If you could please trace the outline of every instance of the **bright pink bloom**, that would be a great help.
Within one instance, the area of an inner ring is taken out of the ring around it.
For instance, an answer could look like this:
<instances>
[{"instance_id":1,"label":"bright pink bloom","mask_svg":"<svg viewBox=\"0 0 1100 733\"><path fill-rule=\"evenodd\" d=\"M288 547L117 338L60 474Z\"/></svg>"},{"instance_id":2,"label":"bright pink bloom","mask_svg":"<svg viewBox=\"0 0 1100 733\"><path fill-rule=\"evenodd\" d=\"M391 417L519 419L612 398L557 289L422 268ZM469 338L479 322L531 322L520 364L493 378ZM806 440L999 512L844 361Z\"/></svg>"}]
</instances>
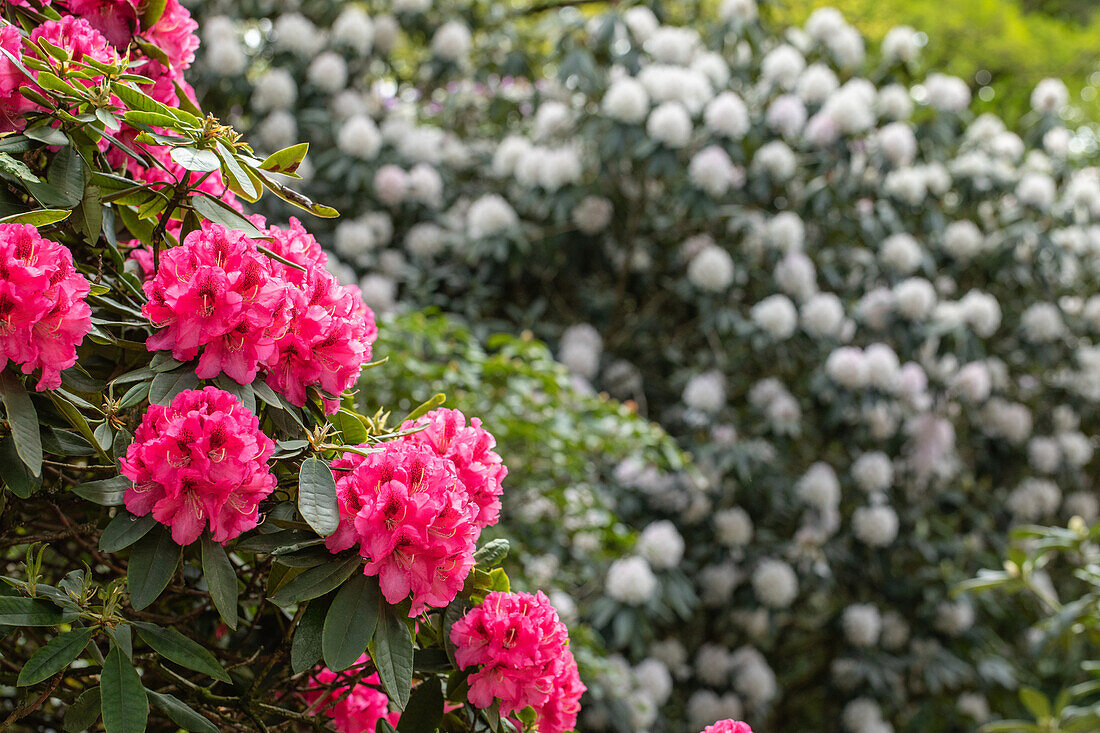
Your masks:
<instances>
[{"instance_id":1,"label":"bright pink bloom","mask_svg":"<svg viewBox=\"0 0 1100 733\"><path fill-rule=\"evenodd\" d=\"M348 671L337 673L325 668L310 676L311 686L316 688L305 693L304 697L312 710L324 710L326 715L333 720L334 727L341 733L374 733L379 720L385 719L393 726L397 725L400 718L400 712L390 712L388 708L389 700L385 693L380 690L381 681L376 673L362 678L347 697L333 705L332 700L339 700L348 689L353 675ZM368 661L369 657L364 654L351 669Z\"/></svg>"},{"instance_id":2,"label":"bright pink bloom","mask_svg":"<svg viewBox=\"0 0 1100 733\"><path fill-rule=\"evenodd\" d=\"M290 309L289 326L277 345L277 352L265 363L269 371L267 383L295 405L304 405L309 387L314 386L326 395L325 408L330 415L339 409L338 396L357 382L363 365L370 361L377 330L373 314L355 287L342 286L325 268L327 257L317 242L294 217L286 228L268 227L264 232L274 238L267 246L276 254L302 267L304 271L273 261L271 266L289 285ZM262 227L262 219L254 216L254 222Z\"/></svg>"},{"instance_id":3,"label":"bright pink bloom","mask_svg":"<svg viewBox=\"0 0 1100 733\"><path fill-rule=\"evenodd\" d=\"M122 473L135 484L124 493L125 506L131 513L141 516L151 513L157 521L171 528L173 538L179 545L188 545L198 538L208 523L214 540L223 544L258 524L258 504L274 490L276 482L266 463L274 451L274 442L260 430L258 419L234 395L211 386L200 390L186 390L177 395L168 406L150 405L121 464Z\"/></svg>"},{"instance_id":4,"label":"bright pink bloom","mask_svg":"<svg viewBox=\"0 0 1100 733\"><path fill-rule=\"evenodd\" d=\"M258 252L254 241L221 225L204 222L202 229L191 232L181 245L162 252L160 267L154 278L143 285L149 299L143 308L144 313L159 330L147 340L149 350L171 350L176 360L191 361L202 350L196 373L200 378L211 378L223 372L241 384L253 382L260 366L276 353L276 340L282 337L287 323L287 285L271 271L271 260Z\"/></svg>"},{"instance_id":5,"label":"bright pink bloom","mask_svg":"<svg viewBox=\"0 0 1100 733\"><path fill-rule=\"evenodd\" d=\"M21 116L35 106L19 93L19 87L28 83L26 76L4 55L0 53L0 133L20 130L26 125ZM0 19L0 47L18 59L22 60L22 37L18 28Z\"/></svg>"},{"instance_id":6,"label":"bright pink bloom","mask_svg":"<svg viewBox=\"0 0 1100 733\"><path fill-rule=\"evenodd\" d=\"M456 647L455 658L460 669L480 665L480 669L469 676L468 701L480 708L486 708L499 698L501 715L511 716L529 706L535 708L539 733L560 733L573 730L580 707L579 700L586 688L580 681L575 660L569 648L568 632L547 597L540 591L535 594L494 592L488 594L481 605L471 610L451 627L450 638Z\"/></svg>"},{"instance_id":7,"label":"bright pink bloom","mask_svg":"<svg viewBox=\"0 0 1100 733\"><path fill-rule=\"evenodd\" d=\"M425 429L407 436L406 440L431 446L437 454L450 459L454 464L459 476L472 500L478 507L477 524L481 529L498 523L501 506L502 481L508 473L501 458L493 449L497 443L494 436L482 428L480 418L472 418L467 427L465 415L457 410L441 408L430 412L414 422L407 422L401 426L403 430L426 425Z\"/></svg>"},{"instance_id":8,"label":"bright pink bloom","mask_svg":"<svg viewBox=\"0 0 1100 733\"><path fill-rule=\"evenodd\" d=\"M0 370L10 360L20 365L24 375L41 368L37 390L55 389L61 385L60 372L77 362L76 348L91 329L90 309L85 300L91 288L86 278L75 270L71 253L63 246L41 236L32 225L0 224Z\"/></svg>"},{"instance_id":9,"label":"bright pink bloom","mask_svg":"<svg viewBox=\"0 0 1100 733\"><path fill-rule=\"evenodd\" d=\"M701 733L752 733L750 726L746 723L729 719L718 721L704 729Z\"/></svg>"},{"instance_id":10,"label":"bright pink bloom","mask_svg":"<svg viewBox=\"0 0 1100 733\"><path fill-rule=\"evenodd\" d=\"M425 446L393 440L365 457L349 453L331 464L336 473L341 525L325 544L334 553L358 544L360 554L368 560L363 573L378 576L382 593L390 604L397 604L412 595L411 617L420 614L427 606L444 607L457 595L474 563L473 555L480 530L473 521L477 512L455 470L454 465Z\"/></svg>"},{"instance_id":11,"label":"bright pink bloom","mask_svg":"<svg viewBox=\"0 0 1100 733\"><path fill-rule=\"evenodd\" d=\"M32 40L45 39L52 44L68 51L72 59L79 61L87 56L106 64L114 64L118 58L118 54L105 37L91 24L85 19L72 16L64 16L58 21L46 21L32 31L30 35Z\"/></svg>"}]
</instances>

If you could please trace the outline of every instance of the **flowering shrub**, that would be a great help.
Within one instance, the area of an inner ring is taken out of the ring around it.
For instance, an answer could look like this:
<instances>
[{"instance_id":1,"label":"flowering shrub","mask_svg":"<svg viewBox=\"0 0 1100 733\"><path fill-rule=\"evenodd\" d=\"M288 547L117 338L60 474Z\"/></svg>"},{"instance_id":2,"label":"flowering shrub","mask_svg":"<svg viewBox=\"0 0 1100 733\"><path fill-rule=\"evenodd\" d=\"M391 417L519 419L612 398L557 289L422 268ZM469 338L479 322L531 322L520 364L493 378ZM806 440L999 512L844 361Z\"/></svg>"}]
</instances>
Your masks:
<instances>
[{"instance_id":1,"label":"flowering shrub","mask_svg":"<svg viewBox=\"0 0 1100 733\"><path fill-rule=\"evenodd\" d=\"M711 15L674 26L640 4L585 16L568 9L514 22L482 20L482 5L375 4L352 10L317 1L265 23L249 4L213 19L205 88L272 150L298 129L312 135L310 184L353 214L319 237L336 253L331 265L378 313L394 309L398 299L444 307L476 321L525 327L551 342L580 385L595 385L657 417L693 455L705 483L654 468L648 455L620 462L609 507L636 535L602 565L602 597L583 603L589 621L620 656L595 675L581 724L589 729L698 730L712 720L750 712L758 730L814 729L827 719L850 731L967 729L1009 710L1040 665L1061 680L1077 674L1071 663L1037 656L1020 638L1026 624L1011 602L947 595L950 587L998 558L1009 526L1077 513L1092 521L1097 385L1096 217L1100 214L1094 136L1060 121L1069 95L1056 79L1037 86L1025 127L1013 132L992 115L974 116L967 82L941 73L913 76L921 38L903 27L872 50L836 11L820 10L800 29L772 29L749 0L727 0ZM552 41L525 52L522 40L532 25ZM211 73L231 54L238 64L228 78Z\"/></svg>"},{"instance_id":2,"label":"flowering shrub","mask_svg":"<svg viewBox=\"0 0 1100 733\"><path fill-rule=\"evenodd\" d=\"M198 731L279 729L504 731L571 728L582 689L564 625L544 625L524 636L535 648L557 650L553 686L515 710L486 697L511 700L509 691L483 682L471 701L470 672L460 669L449 631L493 594L509 593L505 540L477 544L481 530L497 522L507 469L480 419L438 407L435 397L392 425L384 408L361 414L352 388L371 359L377 326L355 287L342 287L326 269L326 255L300 221L279 228L242 212L267 190L320 217L337 214L287 187L307 150L296 144L260 159L236 131L200 111L182 75L198 44L190 14L176 3L58 1L0 4L2 93L23 101L6 107L0 138L0 395L1 651L5 662L0 727L130 732L166 728Z\"/></svg>"}]
</instances>

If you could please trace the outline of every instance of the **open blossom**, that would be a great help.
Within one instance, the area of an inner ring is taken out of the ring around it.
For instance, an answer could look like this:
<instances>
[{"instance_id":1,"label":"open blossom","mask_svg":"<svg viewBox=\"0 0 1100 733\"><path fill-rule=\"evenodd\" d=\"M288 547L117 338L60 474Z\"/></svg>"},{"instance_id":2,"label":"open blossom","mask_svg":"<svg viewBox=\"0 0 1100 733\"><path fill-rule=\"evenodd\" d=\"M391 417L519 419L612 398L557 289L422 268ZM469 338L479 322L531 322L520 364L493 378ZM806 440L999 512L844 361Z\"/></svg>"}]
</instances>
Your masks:
<instances>
[{"instance_id":1,"label":"open blossom","mask_svg":"<svg viewBox=\"0 0 1100 733\"><path fill-rule=\"evenodd\" d=\"M204 223L203 229L190 232L181 245L163 252L157 274L143 285L149 299L142 311L159 330L148 339L149 350L170 350L176 359L189 362L202 352L196 372L200 378L212 378L223 372L242 384L252 383L261 365L276 353L276 339L282 336L287 324L287 287L282 279L274 277L268 259L259 253L254 242L241 233L218 224Z\"/></svg>"},{"instance_id":2,"label":"open blossom","mask_svg":"<svg viewBox=\"0 0 1100 733\"><path fill-rule=\"evenodd\" d=\"M0 53L0 132L18 131L25 125L20 115L34 107L32 103L20 94L19 89L28 80L13 62ZM0 19L0 47L19 61L22 57L22 37L17 27Z\"/></svg>"},{"instance_id":3,"label":"open blossom","mask_svg":"<svg viewBox=\"0 0 1100 733\"><path fill-rule=\"evenodd\" d=\"M432 411L417 420L402 424L402 431L426 425L425 428L406 437L406 441L430 446L437 454L450 460L476 509L475 524L481 528L495 525L499 520L501 505L502 482L508 472L495 448L496 440L493 435L483 428L479 418L471 418L468 425L464 413L453 409L441 408Z\"/></svg>"},{"instance_id":4,"label":"open blossom","mask_svg":"<svg viewBox=\"0 0 1100 733\"><path fill-rule=\"evenodd\" d=\"M470 498L452 462L436 453L432 446L396 440L365 456L349 453L331 464L338 476L337 487L341 520L338 530L325 541L329 550L336 553L358 544L361 555L368 560L363 573L378 576L382 592L389 604L398 604L412 593L411 617L420 614L427 606L444 607L457 595L474 563L473 555L480 528L475 522L479 508Z\"/></svg>"},{"instance_id":5,"label":"open blossom","mask_svg":"<svg viewBox=\"0 0 1100 733\"><path fill-rule=\"evenodd\" d=\"M535 594L492 592L487 595L483 604L473 609L451 627L450 638L456 647L455 658L460 669L480 664L480 669L470 675L468 699L477 707L486 708L499 698L501 715L510 716L529 706L535 709L538 728L542 733L563 733L574 729L580 708L579 700L586 688L580 681L575 660L568 646L568 632L547 597L540 591Z\"/></svg>"},{"instance_id":6,"label":"open blossom","mask_svg":"<svg viewBox=\"0 0 1100 733\"><path fill-rule=\"evenodd\" d=\"M308 387L314 386L335 399L356 382L364 364L370 361L377 330L373 313L364 303L358 289L342 285L325 269L327 257L315 239L293 216L286 228L268 227L264 232L273 238L269 245L273 252L302 267L304 271L270 260L270 268L285 282L288 295L288 325L276 342L274 352L267 358L268 384L297 406L305 405ZM325 397L325 409L330 414L339 409L338 400Z\"/></svg>"},{"instance_id":7,"label":"open blossom","mask_svg":"<svg viewBox=\"0 0 1100 733\"><path fill-rule=\"evenodd\" d=\"M276 482L266 463L274 451L274 442L260 430L258 419L234 395L214 387L206 387L201 390L186 390L177 395L168 406L150 405L121 464L121 472L134 483L124 494L126 509L138 516L150 514L159 522L171 528L173 538L179 545L187 545L198 539L208 522L214 541L225 543L258 524L258 504L274 490Z\"/></svg>"},{"instance_id":8,"label":"open blossom","mask_svg":"<svg viewBox=\"0 0 1100 733\"><path fill-rule=\"evenodd\" d=\"M392 726L396 726L400 718L400 712L390 712L388 708L389 698L379 689L381 682L377 672L366 676L356 682L352 671L338 673L325 668L310 675L310 689L303 696L312 710L323 710L325 715L332 719L334 728L341 733L373 733L379 720L385 720ZM369 661L369 657L365 654L353 665L353 669Z\"/></svg>"},{"instance_id":9,"label":"open blossom","mask_svg":"<svg viewBox=\"0 0 1100 733\"><path fill-rule=\"evenodd\" d=\"M60 372L77 362L76 348L91 329L90 309L85 301L90 289L88 281L74 268L72 256L67 248L41 236L33 225L0 224L0 370L10 361L20 365L24 375L41 368L37 390L55 389L61 385Z\"/></svg>"}]
</instances>

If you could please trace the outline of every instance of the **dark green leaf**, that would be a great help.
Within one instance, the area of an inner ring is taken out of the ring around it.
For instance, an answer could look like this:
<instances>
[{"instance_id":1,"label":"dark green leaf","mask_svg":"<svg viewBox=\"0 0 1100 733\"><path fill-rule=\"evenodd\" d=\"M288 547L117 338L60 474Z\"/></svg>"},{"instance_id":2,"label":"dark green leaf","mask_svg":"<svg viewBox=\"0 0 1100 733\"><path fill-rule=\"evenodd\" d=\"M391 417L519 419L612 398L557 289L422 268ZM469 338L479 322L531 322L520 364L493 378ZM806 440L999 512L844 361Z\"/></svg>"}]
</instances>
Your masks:
<instances>
[{"instance_id":1,"label":"dark green leaf","mask_svg":"<svg viewBox=\"0 0 1100 733\"><path fill-rule=\"evenodd\" d=\"M340 587L325 618L322 639L323 656L327 667L336 672L346 669L356 662L365 651L377 625L379 609L379 591L377 579L358 573Z\"/></svg>"},{"instance_id":2,"label":"dark green leaf","mask_svg":"<svg viewBox=\"0 0 1100 733\"><path fill-rule=\"evenodd\" d=\"M250 221L242 215L205 194L197 194L191 197L191 204L197 213L212 222L219 224L231 229L242 231L248 237L256 238L264 236Z\"/></svg>"},{"instance_id":3,"label":"dark green leaf","mask_svg":"<svg viewBox=\"0 0 1100 733\"><path fill-rule=\"evenodd\" d=\"M291 670L296 674L314 665L322 658L323 646L323 626L330 604L330 598L317 598L309 603L300 621L295 629L291 644Z\"/></svg>"},{"instance_id":4,"label":"dark green leaf","mask_svg":"<svg viewBox=\"0 0 1100 733\"><path fill-rule=\"evenodd\" d=\"M137 517L123 510L114 517L104 530L101 536L99 546L102 551L109 552L116 552L130 546L146 535L158 522L150 515Z\"/></svg>"},{"instance_id":5,"label":"dark green leaf","mask_svg":"<svg viewBox=\"0 0 1100 733\"><path fill-rule=\"evenodd\" d=\"M340 517L335 482L331 469L324 461L311 457L304 461L300 470L298 501L298 508L306 522L319 534L326 537L332 534L339 527Z\"/></svg>"},{"instance_id":6,"label":"dark green leaf","mask_svg":"<svg viewBox=\"0 0 1100 733\"><path fill-rule=\"evenodd\" d=\"M361 567L361 557L352 557L342 561L338 560L308 569L295 577L268 599L277 605L283 606L319 597L338 587Z\"/></svg>"},{"instance_id":7,"label":"dark green leaf","mask_svg":"<svg viewBox=\"0 0 1100 733\"><path fill-rule=\"evenodd\" d=\"M219 729L207 719L195 711L183 702L171 695L150 690L147 693L152 704L164 711L172 722L188 731L199 733L218 733Z\"/></svg>"},{"instance_id":8,"label":"dark green leaf","mask_svg":"<svg viewBox=\"0 0 1100 733\"><path fill-rule=\"evenodd\" d=\"M155 600L168 584L178 565L182 548L175 543L167 529L157 526L134 545L130 555L127 576L132 606L136 611L145 608Z\"/></svg>"},{"instance_id":9,"label":"dark green leaf","mask_svg":"<svg viewBox=\"0 0 1100 733\"><path fill-rule=\"evenodd\" d=\"M221 617L229 628L237 629L237 604L238 592L237 577L232 564L223 546L213 540L205 533L201 540L201 552L203 572L211 598Z\"/></svg>"},{"instance_id":10,"label":"dark green leaf","mask_svg":"<svg viewBox=\"0 0 1100 733\"><path fill-rule=\"evenodd\" d=\"M6 412L6 419L10 426L18 455L34 476L41 476L42 458L41 440L37 413L21 381L8 371L2 371L0 375L0 393Z\"/></svg>"},{"instance_id":11,"label":"dark green leaf","mask_svg":"<svg viewBox=\"0 0 1100 733\"><path fill-rule=\"evenodd\" d=\"M66 145L59 150L50 165L48 172L48 180L51 185L57 188L64 201L62 208L73 208L84 198L84 162L79 153L70 145Z\"/></svg>"},{"instance_id":12,"label":"dark green leaf","mask_svg":"<svg viewBox=\"0 0 1100 733\"><path fill-rule=\"evenodd\" d=\"M84 691L66 710L64 717L63 729L68 733L80 733L91 728L99 717L101 708L100 687L94 687Z\"/></svg>"},{"instance_id":13,"label":"dark green leaf","mask_svg":"<svg viewBox=\"0 0 1100 733\"><path fill-rule=\"evenodd\" d=\"M206 674L224 682L231 682L230 677L217 660L205 647L185 636L175 629L165 628L146 622L133 622L140 636L146 643L165 658L189 669Z\"/></svg>"},{"instance_id":14,"label":"dark green leaf","mask_svg":"<svg viewBox=\"0 0 1100 733\"><path fill-rule=\"evenodd\" d=\"M474 559L477 565L484 567L490 567L498 565L507 555L510 549L510 544L507 539L500 538L489 541L475 552Z\"/></svg>"},{"instance_id":15,"label":"dark green leaf","mask_svg":"<svg viewBox=\"0 0 1100 733\"><path fill-rule=\"evenodd\" d=\"M79 485L71 489L74 493L91 502L105 506L118 506L123 504L125 490L133 485L131 481L124 476L117 476L112 478L88 482Z\"/></svg>"},{"instance_id":16,"label":"dark green leaf","mask_svg":"<svg viewBox=\"0 0 1100 733\"><path fill-rule=\"evenodd\" d=\"M17 596L0 596L0 625L11 626L54 626L63 622L65 617L61 610L47 601Z\"/></svg>"},{"instance_id":17,"label":"dark green leaf","mask_svg":"<svg viewBox=\"0 0 1100 733\"><path fill-rule=\"evenodd\" d=\"M41 484L41 477L36 477L31 474L30 470L22 461L18 455L14 441L10 435L0 440L0 481L17 496L23 499L28 499Z\"/></svg>"},{"instance_id":18,"label":"dark green leaf","mask_svg":"<svg viewBox=\"0 0 1100 733\"><path fill-rule=\"evenodd\" d=\"M36 684L50 677L64 669L78 657L89 641L96 632L95 628L80 628L58 635L36 651L25 664L18 675L17 686L27 686Z\"/></svg>"},{"instance_id":19,"label":"dark green leaf","mask_svg":"<svg viewBox=\"0 0 1100 733\"><path fill-rule=\"evenodd\" d=\"M101 677L101 706L103 723L106 733L141 733L145 731L148 714L148 701L141 679L130 660L117 647L113 646L105 659Z\"/></svg>"},{"instance_id":20,"label":"dark green leaf","mask_svg":"<svg viewBox=\"0 0 1100 733\"><path fill-rule=\"evenodd\" d=\"M412 693L408 703L402 714L397 727L397 733L419 733L423 731L435 731L444 714L444 700L440 678L434 677L421 683Z\"/></svg>"},{"instance_id":21,"label":"dark green leaf","mask_svg":"<svg viewBox=\"0 0 1100 733\"><path fill-rule=\"evenodd\" d=\"M399 710L404 710L409 700L411 688L413 668L413 640L405 619L398 607L390 606L383 598L380 602L380 617L378 626L369 647L370 655L376 666L379 676L388 695Z\"/></svg>"},{"instance_id":22,"label":"dark green leaf","mask_svg":"<svg viewBox=\"0 0 1100 733\"><path fill-rule=\"evenodd\" d=\"M155 376L150 387L148 400L153 404L168 406L174 397L185 390L194 389L199 386L199 380L194 371L188 364L175 371L160 373Z\"/></svg>"}]
</instances>

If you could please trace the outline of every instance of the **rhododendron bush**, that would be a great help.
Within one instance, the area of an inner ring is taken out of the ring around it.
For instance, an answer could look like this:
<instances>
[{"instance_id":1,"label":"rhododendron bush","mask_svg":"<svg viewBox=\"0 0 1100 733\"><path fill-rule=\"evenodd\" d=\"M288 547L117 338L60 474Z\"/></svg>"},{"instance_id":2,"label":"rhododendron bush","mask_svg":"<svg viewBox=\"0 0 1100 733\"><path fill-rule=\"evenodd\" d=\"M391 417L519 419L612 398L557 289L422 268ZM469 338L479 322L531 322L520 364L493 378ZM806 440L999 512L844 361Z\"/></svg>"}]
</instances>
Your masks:
<instances>
[{"instance_id":1,"label":"rhododendron bush","mask_svg":"<svg viewBox=\"0 0 1100 733\"><path fill-rule=\"evenodd\" d=\"M958 583L999 562L1013 524L1098 517L1094 480L1100 302L1097 298L1100 198L1095 134L1063 123L1068 94L1058 79L1041 82L1019 130L972 111L970 80L915 72L923 40L913 29L896 28L874 49L835 11L819 10L803 28L775 28L752 0L709 3L693 18L674 3L623 3L493 15L494 3L371 2L355 4L305 1L272 18L270 3L204 3L208 45L197 61L205 94L271 151L302 134L313 144L302 169L311 191L343 207L347 217L317 230L339 279L359 283L365 302L380 313L410 304L440 306L494 330L527 328L554 345L579 385L630 400L677 437L701 475L657 464L645 453L620 461L606 494L613 515L632 533L578 600L577 611L615 653L590 679L584 729L697 731L717 718L749 716L757 730L964 730L1021 713L1018 686L1055 690L1080 678L1076 662L1028 643L1029 616L1019 598L950 593Z\"/></svg>"},{"instance_id":2,"label":"rhododendron bush","mask_svg":"<svg viewBox=\"0 0 1100 733\"><path fill-rule=\"evenodd\" d=\"M502 566L510 542L482 533L500 522L509 469L489 425L432 397L401 419L355 387L364 369L383 368L375 317L356 287L339 283L310 227L338 213L290 188L308 145L292 145L261 158L233 128L202 112L184 73L195 59L197 24L178 2L29 1L0 3L0 404L0 545L3 549L0 591L0 729L135 732L144 730L519 731L565 732L574 729L584 688L565 625L544 594L513 593ZM245 210L267 191L292 204L305 219L279 226Z\"/></svg>"}]
</instances>

